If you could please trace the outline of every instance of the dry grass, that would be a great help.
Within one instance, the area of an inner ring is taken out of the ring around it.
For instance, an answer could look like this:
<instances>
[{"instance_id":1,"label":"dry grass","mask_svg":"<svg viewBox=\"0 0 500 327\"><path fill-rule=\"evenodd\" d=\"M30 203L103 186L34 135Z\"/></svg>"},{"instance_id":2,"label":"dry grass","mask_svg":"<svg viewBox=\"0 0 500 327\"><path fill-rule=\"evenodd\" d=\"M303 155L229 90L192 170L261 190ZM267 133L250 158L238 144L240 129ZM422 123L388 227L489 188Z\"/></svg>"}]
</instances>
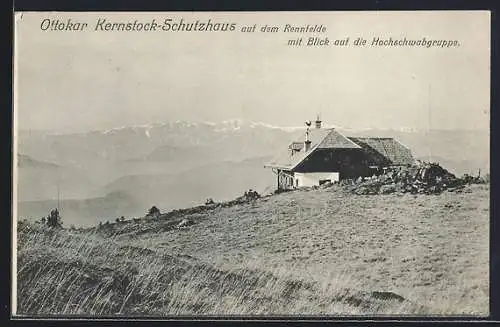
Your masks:
<instances>
[{"instance_id":1,"label":"dry grass","mask_svg":"<svg viewBox=\"0 0 500 327\"><path fill-rule=\"evenodd\" d=\"M116 225L124 229L118 235L105 237L94 232L48 231L36 224L20 226L18 242L18 314L169 315L215 315L248 314L271 315L302 314L306 315L449 314L488 314L489 187L476 184L470 193L447 193L437 196L414 195L353 196L334 189L292 192L262 199L255 203L189 216L196 224L183 229L172 228L172 222L162 220Z\"/></svg>"},{"instance_id":2,"label":"dry grass","mask_svg":"<svg viewBox=\"0 0 500 327\"><path fill-rule=\"evenodd\" d=\"M277 269L272 273L257 269L255 263L246 267L234 267L230 269L210 265L189 257L172 256L141 248L122 245L115 240L87 234L71 234L66 231L48 232L37 226L29 225L30 231L25 230L20 233L18 283L18 308L20 314L80 314L103 315L115 314L142 315L236 314L329 314L383 312L395 304L415 309L419 308L398 298L378 298L369 293L357 292L344 288L339 281L322 285L297 279L283 269Z\"/></svg>"}]
</instances>

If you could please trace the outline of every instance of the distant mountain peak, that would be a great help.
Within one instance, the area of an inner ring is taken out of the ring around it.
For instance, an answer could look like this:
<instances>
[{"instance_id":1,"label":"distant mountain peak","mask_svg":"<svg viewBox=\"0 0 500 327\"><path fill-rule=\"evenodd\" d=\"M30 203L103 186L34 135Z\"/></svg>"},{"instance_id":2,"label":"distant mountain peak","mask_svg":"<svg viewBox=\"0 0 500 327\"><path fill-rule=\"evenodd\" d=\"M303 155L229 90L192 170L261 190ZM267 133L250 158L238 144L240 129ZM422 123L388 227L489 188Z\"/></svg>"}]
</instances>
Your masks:
<instances>
[{"instance_id":1,"label":"distant mountain peak","mask_svg":"<svg viewBox=\"0 0 500 327\"><path fill-rule=\"evenodd\" d=\"M54 163L37 160L35 159L30 156L22 154L18 154L17 166L22 168L23 167L36 167L55 168L60 166Z\"/></svg>"}]
</instances>

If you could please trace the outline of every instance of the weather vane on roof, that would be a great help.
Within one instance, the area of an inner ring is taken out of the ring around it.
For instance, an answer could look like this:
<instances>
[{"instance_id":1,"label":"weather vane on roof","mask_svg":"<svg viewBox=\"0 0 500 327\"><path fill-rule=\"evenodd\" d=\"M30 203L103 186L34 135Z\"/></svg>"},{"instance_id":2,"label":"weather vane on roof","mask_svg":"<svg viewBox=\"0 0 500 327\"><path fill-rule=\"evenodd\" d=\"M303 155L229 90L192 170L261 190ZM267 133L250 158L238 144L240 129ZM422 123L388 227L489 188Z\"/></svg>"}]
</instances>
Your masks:
<instances>
[{"instance_id":1,"label":"weather vane on roof","mask_svg":"<svg viewBox=\"0 0 500 327\"><path fill-rule=\"evenodd\" d=\"M305 136L305 141L308 142L309 142L309 130L312 122L310 121L306 121L305 124L307 126Z\"/></svg>"}]
</instances>

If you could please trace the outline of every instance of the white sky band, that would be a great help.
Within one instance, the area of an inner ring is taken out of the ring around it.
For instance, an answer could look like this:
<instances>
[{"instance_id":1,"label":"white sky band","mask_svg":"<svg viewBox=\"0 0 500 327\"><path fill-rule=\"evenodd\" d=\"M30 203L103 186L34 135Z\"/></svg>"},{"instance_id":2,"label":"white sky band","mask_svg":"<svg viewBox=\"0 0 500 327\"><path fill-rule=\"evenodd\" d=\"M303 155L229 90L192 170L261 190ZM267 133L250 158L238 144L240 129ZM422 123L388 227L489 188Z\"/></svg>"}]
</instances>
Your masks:
<instances>
[{"instance_id":1,"label":"white sky band","mask_svg":"<svg viewBox=\"0 0 500 327\"><path fill-rule=\"evenodd\" d=\"M403 127L411 129L474 129L489 130L490 86L490 15L487 11L431 12L399 12L305 12L213 13L209 12L155 13L65 13L23 13L22 19L16 19L19 104L18 109L20 129L41 129L57 131L84 131L179 120L190 121L220 121L237 118L279 126L297 126L296 117L313 117L320 111L323 119L336 126L344 126L354 129ZM182 19L187 22L237 23L235 32L188 32L184 33L93 31L94 24L101 18L108 23L148 22L170 18L176 23ZM312 36L327 37L332 40L365 38L367 47L325 47L291 47L286 44L291 38ZM393 40L458 40L459 47L425 46L371 46L372 39L388 40L391 36ZM88 23L87 31L43 31L40 27L44 19L61 22ZM282 33L287 24L299 28L321 25L327 28L325 33ZM279 28L280 33L261 33L260 28L266 26ZM239 27L258 25L254 33L241 33Z\"/></svg>"}]
</instances>

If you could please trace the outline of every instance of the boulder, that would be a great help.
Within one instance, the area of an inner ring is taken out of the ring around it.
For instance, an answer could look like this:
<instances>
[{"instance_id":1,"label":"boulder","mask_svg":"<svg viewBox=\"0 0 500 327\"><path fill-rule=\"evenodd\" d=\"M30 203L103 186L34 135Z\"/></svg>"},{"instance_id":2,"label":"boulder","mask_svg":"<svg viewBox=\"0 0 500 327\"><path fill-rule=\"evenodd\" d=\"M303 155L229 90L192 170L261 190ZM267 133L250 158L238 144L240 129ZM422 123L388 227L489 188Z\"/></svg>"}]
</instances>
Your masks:
<instances>
[{"instance_id":1,"label":"boulder","mask_svg":"<svg viewBox=\"0 0 500 327\"><path fill-rule=\"evenodd\" d=\"M390 194L396 192L396 184L392 183L393 184L383 185L381 186L379 190L379 194Z\"/></svg>"}]
</instances>

